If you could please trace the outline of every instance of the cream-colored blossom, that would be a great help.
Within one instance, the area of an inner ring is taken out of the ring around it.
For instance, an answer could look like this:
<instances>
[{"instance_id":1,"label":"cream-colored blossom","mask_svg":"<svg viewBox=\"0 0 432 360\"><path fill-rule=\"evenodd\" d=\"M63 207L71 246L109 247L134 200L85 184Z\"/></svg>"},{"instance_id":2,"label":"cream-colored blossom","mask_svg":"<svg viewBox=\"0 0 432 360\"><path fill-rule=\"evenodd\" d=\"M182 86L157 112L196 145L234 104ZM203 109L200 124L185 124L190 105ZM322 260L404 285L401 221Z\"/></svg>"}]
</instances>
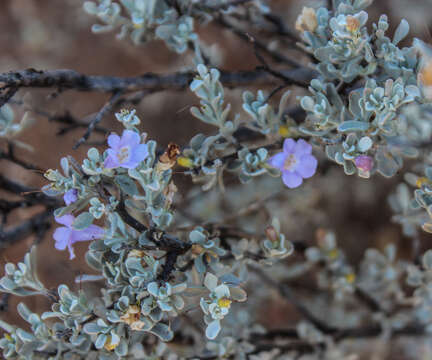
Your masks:
<instances>
[{"instance_id":1,"label":"cream-colored blossom","mask_svg":"<svg viewBox=\"0 0 432 360\"><path fill-rule=\"evenodd\" d=\"M130 305L126 313L120 317L121 321L129 325L132 330L136 330L138 331L142 329L145 325L145 323L144 322L140 320L141 314L140 316L141 309L136 305Z\"/></svg>"},{"instance_id":2,"label":"cream-colored blossom","mask_svg":"<svg viewBox=\"0 0 432 360\"><path fill-rule=\"evenodd\" d=\"M315 9L307 7L303 7L302 13L299 16L296 21L295 28L300 32L306 32L304 31L314 32L316 29L318 25Z\"/></svg>"}]
</instances>

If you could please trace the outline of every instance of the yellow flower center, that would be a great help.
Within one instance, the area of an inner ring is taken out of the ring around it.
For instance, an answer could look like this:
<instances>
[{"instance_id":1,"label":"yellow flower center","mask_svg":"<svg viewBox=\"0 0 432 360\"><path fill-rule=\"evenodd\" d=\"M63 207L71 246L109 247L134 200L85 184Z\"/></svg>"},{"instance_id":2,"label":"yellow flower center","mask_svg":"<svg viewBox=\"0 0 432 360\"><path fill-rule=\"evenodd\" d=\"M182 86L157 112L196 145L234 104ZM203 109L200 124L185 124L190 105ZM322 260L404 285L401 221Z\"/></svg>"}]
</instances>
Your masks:
<instances>
[{"instance_id":1,"label":"yellow flower center","mask_svg":"<svg viewBox=\"0 0 432 360\"><path fill-rule=\"evenodd\" d=\"M285 160L283 168L285 169L283 170L291 170L291 172L297 163L297 160L294 154L290 154Z\"/></svg>"},{"instance_id":2,"label":"yellow flower center","mask_svg":"<svg viewBox=\"0 0 432 360\"><path fill-rule=\"evenodd\" d=\"M122 163L123 163L128 160L129 156L129 150L130 150L128 146L124 146L118 151L117 156L119 162Z\"/></svg>"},{"instance_id":3,"label":"yellow flower center","mask_svg":"<svg viewBox=\"0 0 432 360\"><path fill-rule=\"evenodd\" d=\"M7 333L5 333L4 336L8 341L12 341L12 337Z\"/></svg>"},{"instance_id":4,"label":"yellow flower center","mask_svg":"<svg viewBox=\"0 0 432 360\"><path fill-rule=\"evenodd\" d=\"M280 135L285 138L290 136L290 130L288 126L284 125L283 125L279 127L278 131L279 135Z\"/></svg>"},{"instance_id":5,"label":"yellow flower center","mask_svg":"<svg viewBox=\"0 0 432 360\"><path fill-rule=\"evenodd\" d=\"M191 168L193 167L193 163L192 160L186 157L185 157L182 156L177 158L177 163L181 166L187 168Z\"/></svg>"},{"instance_id":6,"label":"yellow flower center","mask_svg":"<svg viewBox=\"0 0 432 360\"><path fill-rule=\"evenodd\" d=\"M141 24L133 24L133 26L135 29L139 29L143 27L143 25Z\"/></svg>"},{"instance_id":7,"label":"yellow flower center","mask_svg":"<svg viewBox=\"0 0 432 360\"><path fill-rule=\"evenodd\" d=\"M337 258L338 258L339 254L339 253L338 249L333 249L328 252L328 254L329 258L333 260Z\"/></svg>"},{"instance_id":8,"label":"yellow flower center","mask_svg":"<svg viewBox=\"0 0 432 360\"><path fill-rule=\"evenodd\" d=\"M113 344L111 343L112 339L111 335L110 337L109 335L104 345L104 348L109 351L113 351L118 345L119 344Z\"/></svg>"},{"instance_id":9,"label":"yellow flower center","mask_svg":"<svg viewBox=\"0 0 432 360\"><path fill-rule=\"evenodd\" d=\"M354 273L350 273L345 276L346 281L350 284L353 284L355 282L356 278L355 274Z\"/></svg>"},{"instance_id":10,"label":"yellow flower center","mask_svg":"<svg viewBox=\"0 0 432 360\"><path fill-rule=\"evenodd\" d=\"M230 299L226 298L222 298L218 300L218 306L222 308L229 308L232 302Z\"/></svg>"},{"instance_id":11,"label":"yellow flower center","mask_svg":"<svg viewBox=\"0 0 432 360\"><path fill-rule=\"evenodd\" d=\"M424 185L429 183L430 181L425 177L419 177L416 181L416 185L419 189L420 188Z\"/></svg>"}]
</instances>

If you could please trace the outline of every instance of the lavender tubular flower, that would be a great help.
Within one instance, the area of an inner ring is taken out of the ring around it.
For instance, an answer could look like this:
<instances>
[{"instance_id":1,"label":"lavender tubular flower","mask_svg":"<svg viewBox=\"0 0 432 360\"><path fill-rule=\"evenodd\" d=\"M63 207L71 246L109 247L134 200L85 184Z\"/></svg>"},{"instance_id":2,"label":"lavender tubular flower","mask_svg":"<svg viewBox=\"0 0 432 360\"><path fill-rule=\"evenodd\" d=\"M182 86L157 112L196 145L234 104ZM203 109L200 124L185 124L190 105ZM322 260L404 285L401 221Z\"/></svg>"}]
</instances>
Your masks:
<instances>
[{"instance_id":1,"label":"lavender tubular flower","mask_svg":"<svg viewBox=\"0 0 432 360\"><path fill-rule=\"evenodd\" d=\"M63 198L67 206L75 202L78 198L78 193L77 189L70 189L64 194Z\"/></svg>"},{"instance_id":2,"label":"lavender tubular flower","mask_svg":"<svg viewBox=\"0 0 432 360\"><path fill-rule=\"evenodd\" d=\"M270 158L268 163L273 167L279 169L282 173L282 179L285 185L289 188L295 188L300 186L304 179L312 177L315 174L317 166L317 159L312 154L312 146L300 138L297 142L292 139L285 139L283 147L283 152L277 154Z\"/></svg>"},{"instance_id":3,"label":"lavender tubular flower","mask_svg":"<svg viewBox=\"0 0 432 360\"><path fill-rule=\"evenodd\" d=\"M75 254L72 245L77 242L94 240L95 239L101 239L104 235L104 229L96 225L91 225L83 230L76 230L71 227L75 219L74 215L65 215L54 219L60 224L65 225L65 226L57 228L54 233L53 236L56 242L54 247L59 250L65 250L67 246L69 251L71 260L75 258Z\"/></svg>"},{"instance_id":4,"label":"lavender tubular flower","mask_svg":"<svg viewBox=\"0 0 432 360\"><path fill-rule=\"evenodd\" d=\"M111 134L108 138L108 143L110 147L107 151L108 156L105 160L104 164L105 168L111 169L121 167L129 169L133 169L137 167L139 163L146 159L149 153L147 144L140 144L141 139L139 134L131 130L124 130L122 136L120 137L116 134Z\"/></svg>"}]
</instances>

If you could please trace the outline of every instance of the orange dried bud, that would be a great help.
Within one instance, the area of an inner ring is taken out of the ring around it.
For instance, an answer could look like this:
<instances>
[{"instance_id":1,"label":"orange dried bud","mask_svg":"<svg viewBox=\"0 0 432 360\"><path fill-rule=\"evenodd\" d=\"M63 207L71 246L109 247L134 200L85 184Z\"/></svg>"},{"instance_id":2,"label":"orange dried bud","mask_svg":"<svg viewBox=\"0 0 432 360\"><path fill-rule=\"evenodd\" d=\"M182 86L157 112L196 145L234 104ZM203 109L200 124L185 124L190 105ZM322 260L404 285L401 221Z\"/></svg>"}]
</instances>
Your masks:
<instances>
[{"instance_id":1,"label":"orange dried bud","mask_svg":"<svg viewBox=\"0 0 432 360\"><path fill-rule=\"evenodd\" d=\"M427 86L431 86L432 84L432 60L430 60L423 66L420 72L421 82L422 80L423 85Z\"/></svg>"},{"instance_id":2,"label":"orange dried bud","mask_svg":"<svg viewBox=\"0 0 432 360\"><path fill-rule=\"evenodd\" d=\"M353 33L357 31L358 31L359 27L360 27L360 23L358 19L352 16L347 16L346 20L347 26L346 24L346 28L349 32Z\"/></svg>"},{"instance_id":3,"label":"orange dried bud","mask_svg":"<svg viewBox=\"0 0 432 360\"><path fill-rule=\"evenodd\" d=\"M163 155L161 156L160 157L157 166L159 170L167 170L171 168L175 165L177 158L180 153L180 149L178 145L174 143L169 143L167 148Z\"/></svg>"}]
</instances>

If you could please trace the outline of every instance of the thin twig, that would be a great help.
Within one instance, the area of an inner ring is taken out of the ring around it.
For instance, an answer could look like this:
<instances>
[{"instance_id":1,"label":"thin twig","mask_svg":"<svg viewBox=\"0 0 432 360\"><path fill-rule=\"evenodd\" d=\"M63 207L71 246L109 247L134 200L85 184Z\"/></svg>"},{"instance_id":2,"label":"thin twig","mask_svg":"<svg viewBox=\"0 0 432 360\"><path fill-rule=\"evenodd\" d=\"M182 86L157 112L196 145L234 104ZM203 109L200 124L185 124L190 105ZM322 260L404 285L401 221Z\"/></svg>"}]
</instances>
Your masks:
<instances>
[{"instance_id":1,"label":"thin twig","mask_svg":"<svg viewBox=\"0 0 432 360\"><path fill-rule=\"evenodd\" d=\"M263 42L259 40L255 40L255 43L258 48L263 51L270 56L273 60L277 62L286 64L295 68L302 68L302 65L288 57L276 51L272 50ZM250 36L243 30L238 28L234 25L226 20L222 15L216 21L216 23L228 29L233 33L246 42L250 42Z\"/></svg>"},{"instance_id":2,"label":"thin twig","mask_svg":"<svg viewBox=\"0 0 432 360\"><path fill-rule=\"evenodd\" d=\"M90 123L86 131L83 136L79 139L73 147L73 149L76 149L86 141L87 141L98 123L102 120L105 115L111 111L122 94L121 92L116 92L109 100L101 109Z\"/></svg>"}]
</instances>

